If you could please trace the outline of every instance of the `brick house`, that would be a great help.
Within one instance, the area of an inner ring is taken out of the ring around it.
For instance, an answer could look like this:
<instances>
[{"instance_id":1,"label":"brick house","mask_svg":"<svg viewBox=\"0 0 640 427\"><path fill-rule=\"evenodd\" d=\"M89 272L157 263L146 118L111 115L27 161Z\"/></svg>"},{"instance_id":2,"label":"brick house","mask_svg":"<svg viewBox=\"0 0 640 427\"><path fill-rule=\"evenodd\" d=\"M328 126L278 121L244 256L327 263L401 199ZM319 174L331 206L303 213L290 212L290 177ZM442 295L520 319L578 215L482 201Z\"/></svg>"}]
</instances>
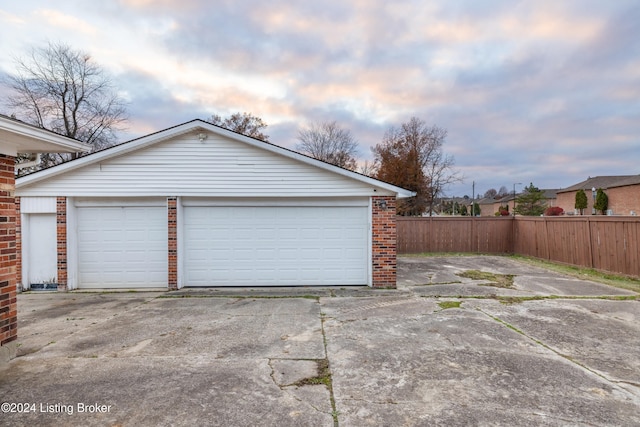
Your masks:
<instances>
[{"instance_id":1,"label":"brick house","mask_svg":"<svg viewBox=\"0 0 640 427\"><path fill-rule=\"evenodd\" d=\"M609 214L614 215L636 215L640 214L640 175L628 175L626 176L608 176L590 177L586 180L557 192L557 205L563 208L565 212L579 214L575 209L575 199L577 191L581 189L587 194L588 205L584 212L585 216L593 213L594 195L593 190L602 189L608 195L608 206Z\"/></svg>"},{"instance_id":2,"label":"brick house","mask_svg":"<svg viewBox=\"0 0 640 427\"><path fill-rule=\"evenodd\" d=\"M509 213L513 214L515 201L521 194L508 194L502 197L492 198L483 198L478 202L481 208L481 216L494 216L499 210L501 206L509 206ZM548 207L557 206L557 189L542 189L543 193L543 197L547 206Z\"/></svg>"},{"instance_id":3,"label":"brick house","mask_svg":"<svg viewBox=\"0 0 640 427\"><path fill-rule=\"evenodd\" d=\"M414 193L351 171L334 166L269 143L241 135L200 120L194 120L18 179L16 183L19 214L23 225L19 238L23 242L20 256L19 283L25 287L54 283L61 289L135 288L174 288L205 286L296 286L367 285L375 287L396 287L396 247L395 198L411 197ZM40 238L36 249L32 243L33 236Z\"/></svg>"},{"instance_id":4,"label":"brick house","mask_svg":"<svg viewBox=\"0 0 640 427\"><path fill-rule=\"evenodd\" d=\"M20 224L15 208L15 158L20 153L65 152L87 151L88 147L80 142L24 123L0 114L0 296L0 364L6 363L10 359L15 356L17 333L17 309L16 282L18 255L21 250L19 240L17 236Z\"/></svg>"}]
</instances>

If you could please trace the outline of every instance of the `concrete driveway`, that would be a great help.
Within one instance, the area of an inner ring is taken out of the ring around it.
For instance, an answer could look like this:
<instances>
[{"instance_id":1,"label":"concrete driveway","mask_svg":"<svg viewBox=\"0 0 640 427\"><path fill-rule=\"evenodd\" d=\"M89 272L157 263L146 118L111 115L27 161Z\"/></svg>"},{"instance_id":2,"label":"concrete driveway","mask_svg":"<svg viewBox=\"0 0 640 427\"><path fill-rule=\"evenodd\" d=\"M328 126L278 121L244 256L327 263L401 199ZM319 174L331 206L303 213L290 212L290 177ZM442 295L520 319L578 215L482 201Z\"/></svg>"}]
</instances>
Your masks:
<instances>
[{"instance_id":1,"label":"concrete driveway","mask_svg":"<svg viewBox=\"0 0 640 427\"><path fill-rule=\"evenodd\" d=\"M506 257L473 257L400 258L398 290L372 290L367 288L223 289L182 290L177 292L65 293L24 293L19 295L19 355L0 374L0 395L3 402L0 425L96 425L115 426L210 425L233 426L394 426L433 425L640 426L640 304L635 293L559 275ZM457 275L470 270L513 276L511 284L498 283L497 278L470 278Z\"/></svg>"}]
</instances>

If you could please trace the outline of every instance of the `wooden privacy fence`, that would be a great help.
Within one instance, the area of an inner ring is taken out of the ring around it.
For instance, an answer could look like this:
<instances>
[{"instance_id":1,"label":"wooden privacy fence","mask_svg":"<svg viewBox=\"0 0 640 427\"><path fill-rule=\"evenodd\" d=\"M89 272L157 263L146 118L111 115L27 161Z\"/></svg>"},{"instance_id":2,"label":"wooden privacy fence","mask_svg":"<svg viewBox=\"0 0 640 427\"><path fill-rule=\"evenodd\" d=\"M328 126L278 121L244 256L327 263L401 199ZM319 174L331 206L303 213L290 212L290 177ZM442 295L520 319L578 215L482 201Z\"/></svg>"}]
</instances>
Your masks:
<instances>
[{"instance_id":1,"label":"wooden privacy fence","mask_svg":"<svg viewBox=\"0 0 640 427\"><path fill-rule=\"evenodd\" d=\"M513 219L509 217L397 217L397 249L400 254L431 252L468 252L491 253L513 253Z\"/></svg>"},{"instance_id":2,"label":"wooden privacy fence","mask_svg":"<svg viewBox=\"0 0 640 427\"><path fill-rule=\"evenodd\" d=\"M640 218L633 217L581 216L571 217L429 217L425 218L397 217L398 253L405 254L427 252L462 252L499 254L514 253L579 266L592 268L640 277Z\"/></svg>"}]
</instances>

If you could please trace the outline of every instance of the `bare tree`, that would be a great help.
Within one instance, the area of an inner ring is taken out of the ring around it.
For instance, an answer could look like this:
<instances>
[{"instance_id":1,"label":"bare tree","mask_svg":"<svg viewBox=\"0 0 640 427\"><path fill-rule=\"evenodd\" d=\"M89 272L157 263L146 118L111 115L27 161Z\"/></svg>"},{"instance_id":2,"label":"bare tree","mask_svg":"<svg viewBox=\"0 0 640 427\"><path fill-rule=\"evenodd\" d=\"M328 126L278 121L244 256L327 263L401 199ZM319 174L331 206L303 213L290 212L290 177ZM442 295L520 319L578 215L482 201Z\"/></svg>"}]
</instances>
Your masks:
<instances>
[{"instance_id":1,"label":"bare tree","mask_svg":"<svg viewBox=\"0 0 640 427\"><path fill-rule=\"evenodd\" d=\"M371 162L367 160L366 161L365 160L360 166L358 170L359 173L363 175L373 177L376 173L375 162Z\"/></svg>"},{"instance_id":2,"label":"bare tree","mask_svg":"<svg viewBox=\"0 0 640 427\"><path fill-rule=\"evenodd\" d=\"M350 131L342 128L334 121L330 122L313 123L298 131L298 138L299 142L296 146L296 149L317 159L354 171L358 168L356 158L358 151L358 144L352 135Z\"/></svg>"},{"instance_id":3,"label":"bare tree","mask_svg":"<svg viewBox=\"0 0 640 427\"><path fill-rule=\"evenodd\" d=\"M496 189L495 191L495 188L491 188L484 193L484 197L487 198L494 198L496 197L498 193Z\"/></svg>"},{"instance_id":4,"label":"bare tree","mask_svg":"<svg viewBox=\"0 0 640 427\"><path fill-rule=\"evenodd\" d=\"M497 194L497 195L502 197L506 196L510 194L509 191L506 186L501 186Z\"/></svg>"},{"instance_id":5,"label":"bare tree","mask_svg":"<svg viewBox=\"0 0 640 427\"><path fill-rule=\"evenodd\" d=\"M442 152L442 147L447 134L446 130L435 126L428 126L423 120L413 117L399 128L391 127L385 135L382 142L373 148L376 165L376 178L410 190L418 194L414 197L399 201L397 206L398 213L402 215L421 215L426 209L431 215L435 200L449 184L462 180L457 172L452 170L454 162L453 157L446 155Z\"/></svg>"},{"instance_id":6,"label":"bare tree","mask_svg":"<svg viewBox=\"0 0 640 427\"><path fill-rule=\"evenodd\" d=\"M269 137L261 131L268 126L261 118L245 112L241 113L237 112L228 117L223 119L220 115L214 114L209 121L214 124L244 135L264 141L268 141Z\"/></svg>"},{"instance_id":7,"label":"bare tree","mask_svg":"<svg viewBox=\"0 0 640 427\"><path fill-rule=\"evenodd\" d=\"M441 148L437 148L432 154L430 160L423 168L426 179L428 184L425 193L427 204L427 210L430 217L433 213L433 209L435 202L439 196L443 194L445 189L451 184L464 180L458 171L452 170L455 163L453 156L442 153Z\"/></svg>"},{"instance_id":8,"label":"bare tree","mask_svg":"<svg viewBox=\"0 0 640 427\"><path fill-rule=\"evenodd\" d=\"M16 117L26 122L84 142L93 146L93 151L109 146L116 141L116 133L127 120L125 104L114 89L110 79L101 67L95 64L90 55L81 51L73 50L69 45L49 43L46 47L33 47L25 58L15 58L17 73L8 77L7 85L10 90L6 103ZM76 153L43 155L41 166L45 167L78 157Z\"/></svg>"}]
</instances>

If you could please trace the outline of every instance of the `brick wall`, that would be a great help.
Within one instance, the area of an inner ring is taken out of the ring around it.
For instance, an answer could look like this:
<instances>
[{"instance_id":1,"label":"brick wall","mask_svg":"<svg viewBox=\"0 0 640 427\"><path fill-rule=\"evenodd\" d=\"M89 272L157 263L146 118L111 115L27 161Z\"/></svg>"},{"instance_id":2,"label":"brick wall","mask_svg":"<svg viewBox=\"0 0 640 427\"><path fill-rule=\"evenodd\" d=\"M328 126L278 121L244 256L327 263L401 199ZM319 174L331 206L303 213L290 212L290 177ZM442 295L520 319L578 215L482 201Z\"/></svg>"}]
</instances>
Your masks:
<instances>
[{"instance_id":1,"label":"brick wall","mask_svg":"<svg viewBox=\"0 0 640 427\"><path fill-rule=\"evenodd\" d=\"M614 215L631 215L632 210L638 215L640 215L640 185L629 185L629 186L609 188L604 190L608 197L608 209L612 210ZM576 191L559 193L557 199L557 205L563 208L567 212L574 212L575 200ZM588 206L584 211L584 215L591 215L593 206L593 197L591 189L585 190L587 196Z\"/></svg>"},{"instance_id":2,"label":"brick wall","mask_svg":"<svg viewBox=\"0 0 640 427\"><path fill-rule=\"evenodd\" d=\"M396 222L395 218L396 214L396 202L395 197L389 196L373 196L372 201L372 280L373 287L396 287ZM386 208L380 205L386 202Z\"/></svg>"},{"instance_id":3,"label":"brick wall","mask_svg":"<svg viewBox=\"0 0 640 427\"><path fill-rule=\"evenodd\" d=\"M22 285L22 237L21 218L20 197L15 197L16 224L15 228L16 230L16 282L17 286Z\"/></svg>"},{"instance_id":4,"label":"brick wall","mask_svg":"<svg viewBox=\"0 0 640 427\"><path fill-rule=\"evenodd\" d=\"M16 283L16 241L15 237L16 215L14 196L15 183L14 172L14 158L10 156L0 155L0 358L7 359L15 356L15 349L5 351L15 346L13 342L17 339L17 306Z\"/></svg>"},{"instance_id":5,"label":"brick wall","mask_svg":"<svg viewBox=\"0 0 640 427\"><path fill-rule=\"evenodd\" d=\"M169 290L173 290L177 289L177 197L167 197L167 204L168 228L168 286Z\"/></svg>"},{"instance_id":6,"label":"brick wall","mask_svg":"<svg viewBox=\"0 0 640 427\"><path fill-rule=\"evenodd\" d=\"M632 210L636 215L640 215L640 185L629 185L631 186L617 187L606 190L609 200L609 209L613 210L613 215L631 215Z\"/></svg>"},{"instance_id":7,"label":"brick wall","mask_svg":"<svg viewBox=\"0 0 640 427\"><path fill-rule=\"evenodd\" d=\"M66 197L57 197L56 203L57 243L57 262L58 290L67 290L67 201Z\"/></svg>"}]
</instances>

